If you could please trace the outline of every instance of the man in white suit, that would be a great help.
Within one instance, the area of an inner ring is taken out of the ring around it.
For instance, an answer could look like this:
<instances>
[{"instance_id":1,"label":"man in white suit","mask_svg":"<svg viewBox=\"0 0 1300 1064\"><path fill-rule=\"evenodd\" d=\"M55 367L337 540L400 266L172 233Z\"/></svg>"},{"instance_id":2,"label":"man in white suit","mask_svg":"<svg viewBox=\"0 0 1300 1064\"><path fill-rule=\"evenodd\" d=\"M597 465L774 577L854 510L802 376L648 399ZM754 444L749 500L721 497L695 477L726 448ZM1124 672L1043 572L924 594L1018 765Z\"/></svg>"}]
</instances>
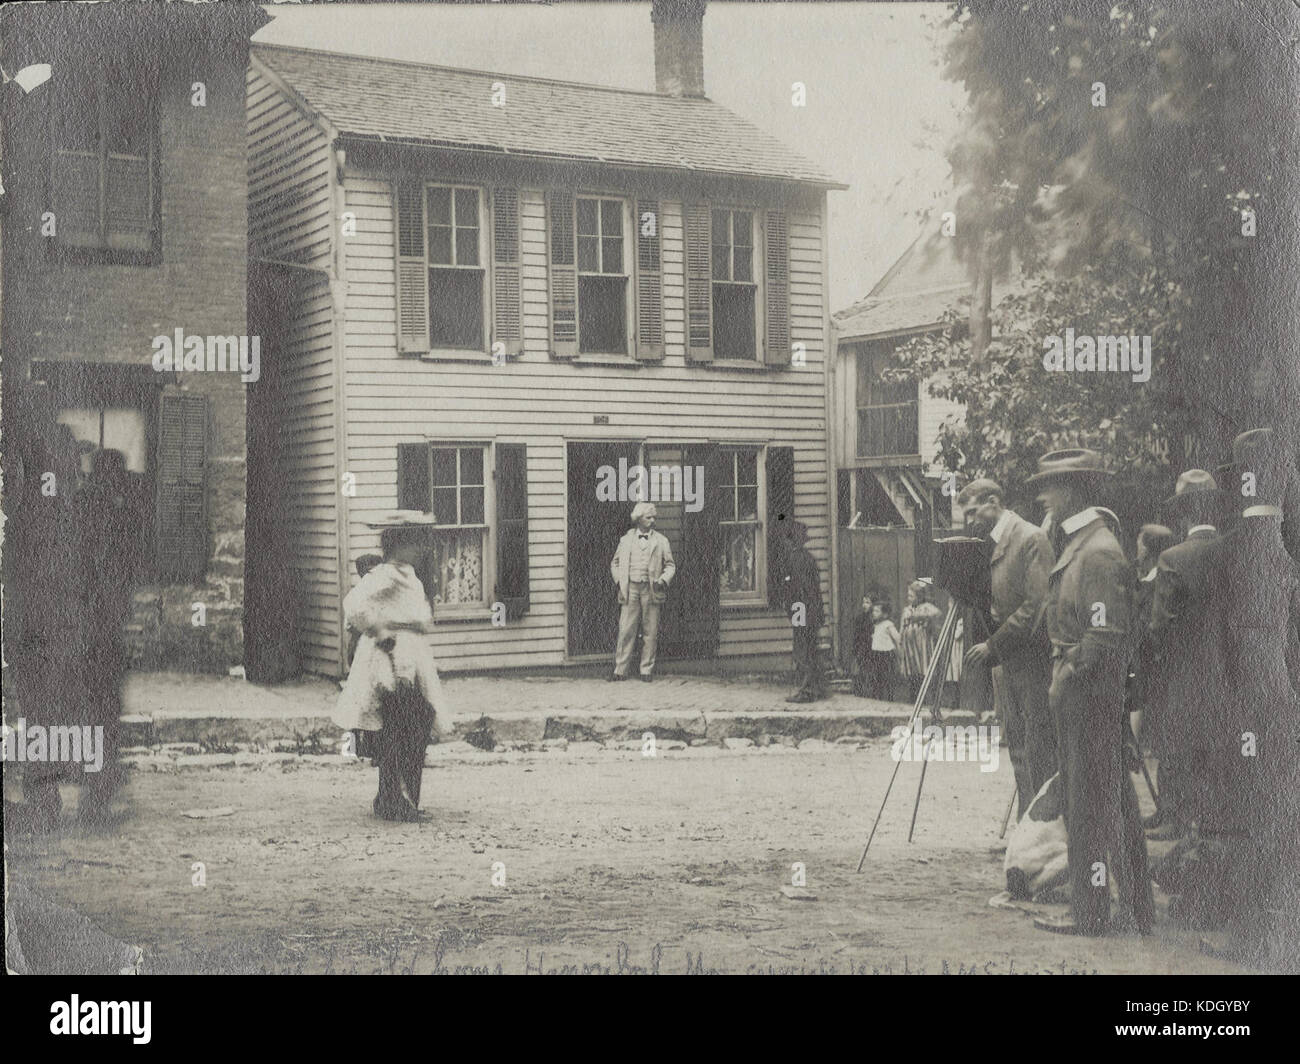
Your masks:
<instances>
[{"instance_id":1,"label":"man in white suit","mask_svg":"<svg viewBox=\"0 0 1300 1064\"><path fill-rule=\"evenodd\" d=\"M659 611L676 568L668 538L653 530L657 512L653 504L640 501L630 514L634 525L621 539L611 564L612 578L617 585L621 611L612 682L626 680L638 630L643 636L643 646L640 664L640 678L647 683L651 681L656 655Z\"/></svg>"}]
</instances>

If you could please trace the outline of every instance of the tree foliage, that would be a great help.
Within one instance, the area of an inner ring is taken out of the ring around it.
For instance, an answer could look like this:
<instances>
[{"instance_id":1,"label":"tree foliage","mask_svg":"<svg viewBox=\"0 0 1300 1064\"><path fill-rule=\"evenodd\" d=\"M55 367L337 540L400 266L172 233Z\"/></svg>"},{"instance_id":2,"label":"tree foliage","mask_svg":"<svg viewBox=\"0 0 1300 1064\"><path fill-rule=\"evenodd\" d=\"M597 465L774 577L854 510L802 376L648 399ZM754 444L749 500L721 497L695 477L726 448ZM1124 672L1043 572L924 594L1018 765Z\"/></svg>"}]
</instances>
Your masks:
<instances>
[{"instance_id":1,"label":"tree foliage","mask_svg":"<svg viewBox=\"0 0 1300 1064\"><path fill-rule=\"evenodd\" d=\"M948 155L957 183L957 253L972 264L983 246L999 275L1018 274L1030 287L994 310L996 339L985 365L969 366L969 342L958 329L908 345L913 375L948 374L939 390L968 404L967 426L945 431L946 459L966 470L1022 472L1041 443L1101 442L1116 458L1144 468L1168 459L1214 465L1234 433L1258 423L1293 430L1299 400L1295 302L1300 276L1296 189L1300 166L1297 135L1296 7L1244 0L1208 4L1126 0L1109 9L1093 0L961 0L952 7L956 30L946 53L946 73L969 91L970 113ZM1043 336L1069 327L1079 333L1152 334L1155 366L1146 385L1109 373L1085 380L1041 370Z\"/></svg>"}]
</instances>

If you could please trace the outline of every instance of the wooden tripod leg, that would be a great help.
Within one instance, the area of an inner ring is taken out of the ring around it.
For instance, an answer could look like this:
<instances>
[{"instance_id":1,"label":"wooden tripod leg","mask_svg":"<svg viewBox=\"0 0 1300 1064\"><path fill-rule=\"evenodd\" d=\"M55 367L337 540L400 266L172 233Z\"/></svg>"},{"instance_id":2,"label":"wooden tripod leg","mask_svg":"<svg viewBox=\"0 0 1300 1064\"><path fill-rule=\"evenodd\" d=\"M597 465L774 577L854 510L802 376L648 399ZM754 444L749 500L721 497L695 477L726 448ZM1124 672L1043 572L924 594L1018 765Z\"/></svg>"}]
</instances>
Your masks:
<instances>
[{"instance_id":1,"label":"wooden tripod leg","mask_svg":"<svg viewBox=\"0 0 1300 1064\"><path fill-rule=\"evenodd\" d=\"M912 842L929 756L929 751L934 743L932 739L924 748L921 774L919 779L908 836L908 842ZM935 659L943 662L943 676L947 673L955 643L955 623L949 634L947 645L936 646ZM937 716L942 697L943 686L942 681L938 685L931 715ZM955 603L949 606L955 610Z\"/></svg>"},{"instance_id":2,"label":"wooden tripod leg","mask_svg":"<svg viewBox=\"0 0 1300 1064\"><path fill-rule=\"evenodd\" d=\"M938 647L948 641L956 622L956 604L954 600L950 605L941 630L935 653L932 657L909 719L909 733L928 695L937 671L939 656ZM889 796L901 765L901 760L896 760L893 772L856 869L856 873L861 873L872 841L875 834Z\"/></svg>"}]
</instances>

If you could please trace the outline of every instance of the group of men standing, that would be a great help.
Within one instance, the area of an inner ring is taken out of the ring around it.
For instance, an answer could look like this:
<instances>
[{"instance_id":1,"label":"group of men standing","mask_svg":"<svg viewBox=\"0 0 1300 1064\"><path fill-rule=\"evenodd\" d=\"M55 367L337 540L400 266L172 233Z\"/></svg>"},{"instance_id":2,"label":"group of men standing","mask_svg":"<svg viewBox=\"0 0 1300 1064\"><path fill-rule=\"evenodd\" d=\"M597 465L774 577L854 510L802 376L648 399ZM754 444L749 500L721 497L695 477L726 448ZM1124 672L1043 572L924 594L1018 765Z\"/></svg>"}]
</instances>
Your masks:
<instances>
[{"instance_id":1,"label":"group of men standing","mask_svg":"<svg viewBox=\"0 0 1300 1064\"><path fill-rule=\"evenodd\" d=\"M1144 525L1138 542L1139 577L1135 575L1118 540L1118 519L1099 504L1109 474L1097 453L1082 448L1045 455L1029 482L1047 519L1041 529L1005 507L1002 487L987 478L971 482L957 497L969 530L992 540L993 635L967 652L967 660L992 666L995 704L1007 736L1022 815L1045 782L1059 772L1065 801L1071 897L1070 916L1035 920L1039 928L1066 933L1149 932L1155 917L1145 838L1131 775L1142 767L1128 713L1141 710L1140 731L1160 758L1158 811L1146 824L1156 839L1191 835L1218 858L1196 886L1197 901L1183 913L1216 914L1231 936L1225 953L1242 962L1274 968L1289 947L1292 965L1300 949L1284 914L1300 910L1297 832L1297 741L1300 737L1295 677L1300 600L1300 567L1283 546L1282 495L1295 489L1294 471L1269 430L1252 430L1234 442L1234 462L1220 472L1244 484L1240 516L1230 534L1219 535L1218 515L1230 497L1207 471L1188 470L1179 477L1173 498L1165 501L1181 536L1160 525ZM1112 883L1119 900L1111 912Z\"/></svg>"}]
</instances>

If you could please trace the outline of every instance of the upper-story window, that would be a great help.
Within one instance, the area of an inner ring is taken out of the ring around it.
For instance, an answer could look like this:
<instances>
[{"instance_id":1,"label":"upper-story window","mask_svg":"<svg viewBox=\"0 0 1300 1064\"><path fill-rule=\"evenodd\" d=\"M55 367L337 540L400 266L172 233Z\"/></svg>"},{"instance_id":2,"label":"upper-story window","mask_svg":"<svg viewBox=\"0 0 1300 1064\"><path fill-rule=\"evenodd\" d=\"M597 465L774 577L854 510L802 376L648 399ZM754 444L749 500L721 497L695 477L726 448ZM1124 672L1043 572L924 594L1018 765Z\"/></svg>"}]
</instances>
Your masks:
<instances>
[{"instance_id":1,"label":"upper-story window","mask_svg":"<svg viewBox=\"0 0 1300 1064\"><path fill-rule=\"evenodd\" d=\"M712 212L712 307L714 331L714 357L720 359L757 360L757 286L756 282L754 216L752 211L715 208Z\"/></svg>"},{"instance_id":2,"label":"upper-story window","mask_svg":"<svg viewBox=\"0 0 1300 1064\"><path fill-rule=\"evenodd\" d=\"M426 188L426 219L429 287L429 332L431 348L481 350L485 345L484 333L486 310L485 231L480 189L473 187L429 184Z\"/></svg>"},{"instance_id":3,"label":"upper-story window","mask_svg":"<svg viewBox=\"0 0 1300 1064\"><path fill-rule=\"evenodd\" d=\"M580 353L625 354L628 348L628 313L630 265L629 242L625 237L625 203L619 198L578 196L576 200L576 227L578 282L578 348Z\"/></svg>"},{"instance_id":4,"label":"upper-story window","mask_svg":"<svg viewBox=\"0 0 1300 1064\"><path fill-rule=\"evenodd\" d=\"M861 458L907 456L919 455L918 406L918 386L913 382L890 382L882 379L882 368L886 366L891 344L903 342L897 340L869 345L859 350L857 357L857 456Z\"/></svg>"},{"instance_id":5,"label":"upper-story window","mask_svg":"<svg viewBox=\"0 0 1300 1064\"><path fill-rule=\"evenodd\" d=\"M158 190L154 164L158 138L155 82L147 69L89 62L65 67L55 72L51 127L51 208L55 217L55 238L60 246L130 252L153 251Z\"/></svg>"}]
</instances>

